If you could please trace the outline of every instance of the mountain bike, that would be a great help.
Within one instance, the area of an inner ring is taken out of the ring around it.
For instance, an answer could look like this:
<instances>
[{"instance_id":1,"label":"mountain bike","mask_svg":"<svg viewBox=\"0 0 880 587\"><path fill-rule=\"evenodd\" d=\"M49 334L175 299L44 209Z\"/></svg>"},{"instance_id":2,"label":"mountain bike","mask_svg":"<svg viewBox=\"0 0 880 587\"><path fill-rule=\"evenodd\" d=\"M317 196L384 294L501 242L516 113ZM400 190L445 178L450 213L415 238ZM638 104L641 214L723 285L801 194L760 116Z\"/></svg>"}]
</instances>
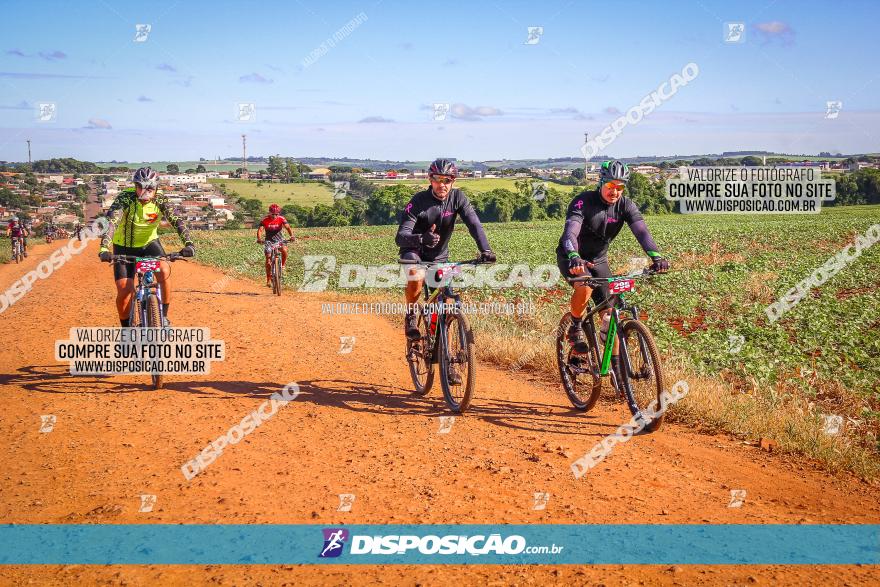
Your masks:
<instances>
[{"instance_id":1,"label":"mountain bike","mask_svg":"<svg viewBox=\"0 0 880 587\"><path fill-rule=\"evenodd\" d=\"M464 412L471 402L475 381L474 334L462 309L460 295L453 290L452 279L461 273L462 266L483 264L478 258L470 261L434 263L405 260L398 260L403 265L421 265L435 272L435 281L440 287L430 288L426 280L423 286L424 302L419 308L417 316L420 337L415 340L406 339L406 357L416 394L425 396L430 390L434 380L434 365L439 364L441 387L446 401L451 410L458 413Z\"/></svg>"},{"instance_id":2,"label":"mountain bike","mask_svg":"<svg viewBox=\"0 0 880 587\"><path fill-rule=\"evenodd\" d=\"M273 294L281 297L282 291L283 267L282 262L282 257L280 249L281 245L295 240L291 238L277 241L266 241L264 244L264 250L270 254L270 274Z\"/></svg>"},{"instance_id":3,"label":"mountain bike","mask_svg":"<svg viewBox=\"0 0 880 587\"><path fill-rule=\"evenodd\" d=\"M570 312L564 315L558 327L556 345L558 367L564 390L574 407L583 411L591 409L598 399L602 388L602 378L610 374L612 384L636 418L646 422L645 429L651 433L661 426L666 406L660 404L663 390L663 369L658 349L650 331L641 319L648 317L635 306L627 303L624 294L635 290L635 280L652 276L656 273L647 269L640 272L606 278L586 276L566 279L570 283L584 283L594 288L608 283L610 294L601 304L594 306L591 300L586 314L581 318L589 349L585 354L577 353L566 337L573 318ZM604 342L600 344L594 319L596 315L610 308L610 319ZM615 339L619 342L621 382L610 366ZM647 409L654 401L652 416Z\"/></svg>"},{"instance_id":4,"label":"mountain bike","mask_svg":"<svg viewBox=\"0 0 880 587\"><path fill-rule=\"evenodd\" d=\"M124 255L113 255L110 262L115 263L134 262L137 281L129 315L129 321L130 327L153 328L160 328L168 325L167 321L162 314L162 303L161 290L157 279L154 274L161 271L160 260L164 259L173 262L185 258L178 253L172 253L167 255L152 257L144 257ZM151 373L152 384L154 389L161 389L163 381L163 377L161 373Z\"/></svg>"},{"instance_id":5,"label":"mountain bike","mask_svg":"<svg viewBox=\"0 0 880 587\"><path fill-rule=\"evenodd\" d=\"M21 239L18 237L12 237L12 255L13 259L16 263L20 263L23 258L23 255Z\"/></svg>"}]
</instances>

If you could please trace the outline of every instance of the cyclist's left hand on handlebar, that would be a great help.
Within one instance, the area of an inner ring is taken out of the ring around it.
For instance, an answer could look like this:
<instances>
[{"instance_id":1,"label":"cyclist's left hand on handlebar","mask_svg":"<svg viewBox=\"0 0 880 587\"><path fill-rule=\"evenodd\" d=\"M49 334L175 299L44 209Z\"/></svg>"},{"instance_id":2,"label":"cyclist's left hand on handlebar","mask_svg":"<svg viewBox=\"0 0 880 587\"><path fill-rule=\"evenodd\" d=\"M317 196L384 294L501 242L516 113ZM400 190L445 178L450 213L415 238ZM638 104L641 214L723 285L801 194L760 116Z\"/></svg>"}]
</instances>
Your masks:
<instances>
[{"instance_id":1,"label":"cyclist's left hand on handlebar","mask_svg":"<svg viewBox=\"0 0 880 587\"><path fill-rule=\"evenodd\" d=\"M108 251L101 251L99 254L99 258L101 262L110 262L112 259L112 254Z\"/></svg>"},{"instance_id":2,"label":"cyclist's left hand on handlebar","mask_svg":"<svg viewBox=\"0 0 880 587\"><path fill-rule=\"evenodd\" d=\"M183 257L194 257L195 253L195 248L193 243L187 243L185 247L181 249L179 254Z\"/></svg>"},{"instance_id":3,"label":"cyclist's left hand on handlebar","mask_svg":"<svg viewBox=\"0 0 880 587\"><path fill-rule=\"evenodd\" d=\"M479 262L484 263L492 263L496 262L496 256L494 252L490 250L480 252Z\"/></svg>"},{"instance_id":4,"label":"cyclist's left hand on handlebar","mask_svg":"<svg viewBox=\"0 0 880 587\"><path fill-rule=\"evenodd\" d=\"M651 268L654 271L660 273L664 273L668 271L670 266L668 260L662 257L655 257L653 261Z\"/></svg>"}]
</instances>

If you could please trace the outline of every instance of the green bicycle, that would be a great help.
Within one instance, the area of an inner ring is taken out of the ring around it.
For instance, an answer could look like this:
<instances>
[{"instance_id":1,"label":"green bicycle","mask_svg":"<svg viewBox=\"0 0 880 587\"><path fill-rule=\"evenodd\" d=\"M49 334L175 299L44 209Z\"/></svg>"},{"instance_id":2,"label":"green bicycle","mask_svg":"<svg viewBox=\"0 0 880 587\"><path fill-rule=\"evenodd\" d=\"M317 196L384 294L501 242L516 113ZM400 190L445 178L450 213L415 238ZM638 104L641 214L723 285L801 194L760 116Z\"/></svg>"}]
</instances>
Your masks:
<instances>
[{"instance_id":1,"label":"green bicycle","mask_svg":"<svg viewBox=\"0 0 880 587\"><path fill-rule=\"evenodd\" d=\"M636 306L626 303L623 294L634 290L636 280L654 275L653 271L647 269L641 272L607 278L596 278L588 276L566 279L571 283L585 283L594 288L605 284L609 286L610 295L601 304L594 306L591 301L587 313L581 318L589 348L586 353L577 353L566 336L573 319L571 312L564 314L557 331L556 348L559 371L565 392L575 408L586 412L594 406L600 396L603 378L610 375L613 386L626 402L633 416L646 422L645 429L650 432L660 429L663 419L661 396L664 384L662 364L657 346L649 329L640 319L642 315ZM594 318L599 313L610 309L610 319L604 343L600 344ZM615 340L619 341L621 381L617 381L617 377L610 366ZM659 414L651 418L647 409L655 400L654 408Z\"/></svg>"}]
</instances>

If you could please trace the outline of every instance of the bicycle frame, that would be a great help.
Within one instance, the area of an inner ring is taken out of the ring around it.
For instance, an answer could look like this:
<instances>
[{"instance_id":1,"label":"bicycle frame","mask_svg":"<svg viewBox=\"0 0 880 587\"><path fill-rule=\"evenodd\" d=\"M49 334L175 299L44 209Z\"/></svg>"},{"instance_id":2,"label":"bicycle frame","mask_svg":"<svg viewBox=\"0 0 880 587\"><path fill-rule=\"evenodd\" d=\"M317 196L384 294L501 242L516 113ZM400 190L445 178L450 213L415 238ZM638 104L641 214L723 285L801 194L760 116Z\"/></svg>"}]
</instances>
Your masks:
<instances>
[{"instance_id":1,"label":"bicycle frame","mask_svg":"<svg viewBox=\"0 0 880 587\"><path fill-rule=\"evenodd\" d=\"M134 318L135 312L135 301L140 303L136 306L140 308L139 324L146 325L147 302L150 295L155 295L158 299L160 306L163 302L160 287L153 270L149 270L142 274L137 272L137 284L135 288L135 296L131 306L130 315L130 320Z\"/></svg>"},{"instance_id":2,"label":"bicycle frame","mask_svg":"<svg viewBox=\"0 0 880 587\"><path fill-rule=\"evenodd\" d=\"M446 307L449 299L453 300L451 306L456 310L460 309L461 305L460 295L455 292L452 287L452 280L456 274L456 269L464 265L480 263L478 259L461 262L421 263L398 261L404 265L418 265L430 267L437 271L452 270L452 274L447 278L441 274L442 284L431 291L426 279L423 283L423 293L425 301L421 310L430 324L436 313L436 326L434 331L430 333L433 338L430 345L431 363L435 364L439 363L438 344L441 338L446 332ZM436 304L440 299L441 308L439 313L429 310L430 306Z\"/></svg>"},{"instance_id":3,"label":"bicycle frame","mask_svg":"<svg viewBox=\"0 0 880 587\"><path fill-rule=\"evenodd\" d=\"M581 319L586 328L595 348L599 349L598 338L593 320L593 316L610 308L610 319L604 347L600 361L599 374L604 376L609 374L615 338L619 339L620 349L619 355L629 377L633 376L632 370L629 360L628 350L626 342L622 336L618 336L621 312L631 313L634 319L639 319L639 312L637 306L626 303L624 292L609 295L603 302L589 310ZM583 281L606 281L610 283L633 278L638 275L625 275L606 279L596 278L588 279Z\"/></svg>"},{"instance_id":4,"label":"bicycle frame","mask_svg":"<svg viewBox=\"0 0 880 587\"><path fill-rule=\"evenodd\" d=\"M460 294L455 293L451 285L454 274L440 287L434 288L433 293L426 281L423 285L423 290L425 301L422 311L425 315L430 326L436 314L436 328L430 333L433 337L431 348L431 363L438 364L440 358L437 350L439 342L446 333L446 307L448 300L453 299L452 307L457 311L461 306ZM438 270L456 267L461 264L451 263L436 266ZM440 299L440 312L428 310L431 306L437 304Z\"/></svg>"}]
</instances>

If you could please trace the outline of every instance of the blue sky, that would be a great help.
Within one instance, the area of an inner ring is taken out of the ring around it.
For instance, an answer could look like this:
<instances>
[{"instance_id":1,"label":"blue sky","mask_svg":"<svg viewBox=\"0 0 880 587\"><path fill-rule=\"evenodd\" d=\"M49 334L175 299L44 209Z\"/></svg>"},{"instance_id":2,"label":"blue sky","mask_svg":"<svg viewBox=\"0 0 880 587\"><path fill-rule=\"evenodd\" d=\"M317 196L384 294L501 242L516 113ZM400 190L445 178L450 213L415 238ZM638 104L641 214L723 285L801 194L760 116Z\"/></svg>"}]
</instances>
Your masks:
<instances>
[{"instance_id":1,"label":"blue sky","mask_svg":"<svg viewBox=\"0 0 880 587\"><path fill-rule=\"evenodd\" d=\"M611 156L664 155L756 149L803 153L880 151L880 73L875 65L880 46L875 29L880 5L874 1L829 3L771 0L748 2L456 2L417 4L387 0L342 2L120 2L4 2L0 40L0 160L25 160L27 137L33 141L34 158L69 156L92 160L179 160L239 153L241 132L248 133L249 153L425 160L441 155L472 159L580 156L584 131L594 135L690 62L698 64L700 75L637 125L629 125L603 153ZM338 30L360 15L360 23L311 64L303 62ZM725 21L746 23L745 43L723 42ZM37 104L56 103L57 118L49 123L36 120ZM236 103L255 103L256 122L237 121ZM431 120L432 103L450 103L451 111L444 122ZM826 101L843 102L838 118L826 119ZM526 44L528 26L544 27L537 44ZM145 42L134 42L138 22L152 27Z\"/></svg>"}]
</instances>

